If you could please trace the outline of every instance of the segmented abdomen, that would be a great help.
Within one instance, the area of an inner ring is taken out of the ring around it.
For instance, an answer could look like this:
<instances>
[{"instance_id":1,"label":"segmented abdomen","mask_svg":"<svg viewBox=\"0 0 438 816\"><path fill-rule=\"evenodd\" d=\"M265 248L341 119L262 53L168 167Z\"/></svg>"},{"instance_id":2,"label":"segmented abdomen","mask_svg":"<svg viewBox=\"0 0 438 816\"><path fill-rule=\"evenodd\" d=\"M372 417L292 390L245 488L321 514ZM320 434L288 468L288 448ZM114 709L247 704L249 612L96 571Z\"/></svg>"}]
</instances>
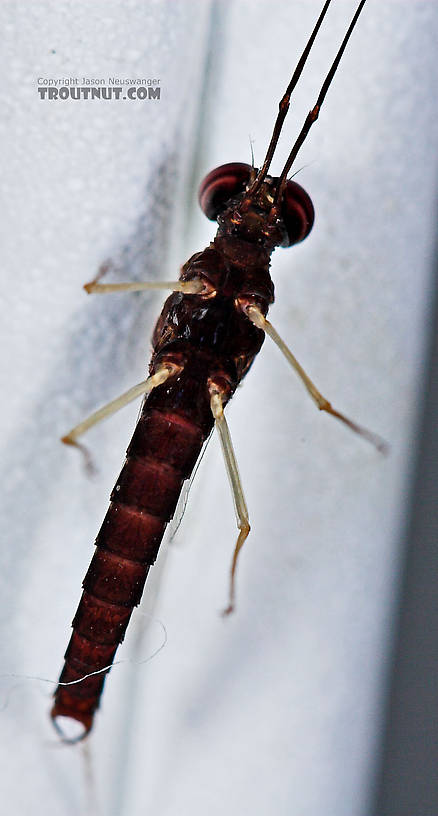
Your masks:
<instances>
[{"instance_id":1,"label":"segmented abdomen","mask_svg":"<svg viewBox=\"0 0 438 816\"><path fill-rule=\"evenodd\" d=\"M155 561L167 522L171 519L175 510L183 481L189 477L207 435L213 424L207 398L201 400L203 416L199 426L190 418L189 407L193 397L194 382L187 371L178 376L179 407L175 408L173 389L158 388L146 401L127 452L127 458L112 494L110 506L96 540L96 550L83 583L84 591L73 621L73 633L65 655L65 663L59 683L69 683L111 665L118 646L122 641L133 609L140 601L149 568ZM106 673L101 673L67 686L58 685L51 717L66 716L78 720L87 732L91 729L94 712L98 708Z\"/></svg>"},{"instance_id":2,"label":"segmented abdomen","mask_svg":"<svg viewBox=\"0 0 438 816\"><path fill-rule=\"evenodd\" d=\"M239 291L246 292L240 267L234 268L217 249L209 248L202 253L198 253L183 268L187 278L200 267L225 287L226 293L218 291L212 299L173 293L166 301L153 334L154 351L150 367L151 374L164 364L171 363L177 370L164 384L153 389L147 398L127 452L127 458L111 497L111 504L96 541L97 548L83 583L84 590L73 624L73 634L66 652L60 683L80 682L56 688L52 717L65 716L78 720L88 733L105 681L105 672L81 679L110 665L122 640L133 609L140 601L149 568L155 561L166 525L175 511L183 481L190 476L203 444L214 424L210 403L209 381L213 378L225 384L230 398L240 380L244 377L263 342L264 336L235 305L235 294L229 280L241 281ZM270 303L273 299L273 289L267 268L250 268L246 272L259 299L266 293Z\"/></svg>"}]
</instances>

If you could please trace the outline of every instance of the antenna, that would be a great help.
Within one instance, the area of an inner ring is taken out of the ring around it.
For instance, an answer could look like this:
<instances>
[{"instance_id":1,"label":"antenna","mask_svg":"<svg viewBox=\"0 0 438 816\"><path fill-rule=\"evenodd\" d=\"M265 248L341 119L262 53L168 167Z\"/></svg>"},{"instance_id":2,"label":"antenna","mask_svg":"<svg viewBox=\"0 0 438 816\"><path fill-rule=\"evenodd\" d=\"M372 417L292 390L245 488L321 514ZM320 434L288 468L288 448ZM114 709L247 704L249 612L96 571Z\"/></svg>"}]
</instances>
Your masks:
<instances>
[{"instance_id":1,"label":"antenna","mask_svg":"<svg viewBox=\"0 0 438 816\"><path fill-rule=\"evenodd\" d=\"M287 176L296 157L312 126L318 117L320 109L336 72L349 39L357 22L366 0L361 0L333 63L322 86L317 100L315 105L306 118L300 133L291 151L279 178L279 181L275 196L274 207L276 207L281 200L287 180Z\"/></svg>"},{"instance_id":2,"label":"antenna","mask_svg":"<svg viewBox=\"0 0 438 816\"><path fill-rule=\"evenodd\" d=\"M260 187L266 175L273 157L284 122L290 106L290 97L301 75L311 49L323 20L332 0L327 0L309 39L300 59L299 60L286 91L279 104L279 112L274 127L271 139L264 162L248 192L251 197L255 194Z\"/></svg>"}]
</instances>

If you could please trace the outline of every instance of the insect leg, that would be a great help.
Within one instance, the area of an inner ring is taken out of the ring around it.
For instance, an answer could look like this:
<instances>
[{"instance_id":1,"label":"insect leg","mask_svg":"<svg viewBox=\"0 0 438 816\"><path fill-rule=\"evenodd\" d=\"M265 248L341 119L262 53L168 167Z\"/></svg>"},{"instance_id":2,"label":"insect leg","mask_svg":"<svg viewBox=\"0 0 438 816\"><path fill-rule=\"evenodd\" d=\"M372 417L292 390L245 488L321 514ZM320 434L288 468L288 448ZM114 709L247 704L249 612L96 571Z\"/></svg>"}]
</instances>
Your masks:
<instances>
[{"instance_id":1,"label":"insect leg","mask_svg":"<svg viewBox=\"0 0 438 816\"><path fill-rule=\"evenodd\" d=\"M142 382L133 387L92 414L76 426L67 434L60 439L65 444L73 446L81 450L86 459L87 466L90 467L90 460L88 452L84 446L77 442L78 437L85 433L88 429L102 420L110 416L129 403L138 397L149 393L156 387L164 383L169 377L179 372L180 368L177 364L167 363L161 367L152 375Z\"/></svg>"},{"instance_id":2,"label":"insect leg","mask_svg":"<svg viewBox=\"0 0 438 816\"><path fill-rule=\"evenodd\" d=\"M318 390L298 361L272 325L263 315L259 308L253 305L249 305L245 309L246 314L252 323L269 335L294 369L300 378L308 392L320 410L325 411L341 421L353 431L375 446L379 452L386 454L388 451L388 445L381 437L356 423L333 408L331 404Z\"/></svg>"},{"instance_id":3,"label":"insect leg","mask_svg":"<svg viewBox=\"0 0 438 816\"><path fill-rule=\"evenodd\" d=\"M238 555L250 531L248 511L241 482L236 459L227 423L224 415L222 395L218 387L213 382L210 386L210 403L211 409L219 435L227 471L231 487L239 532L233 556L230 575L229 603L223 614L228 615L233 611L235 599L235 577Z\"/></svg>"},{"instance_id":4,"label":"insect leg","mask_svg":"<svg viewBox=\"0 0 438 816\"><path fill-rule=\"evenodd\" d=\"M133 292L149 290L159 290L164 289L181 292L188 294L198 294L204 291L205 286L200 280L196 279L188 281L163 281L141 282L130 282L107 284L99 284L96 279L86 284L83 287L88 294L98 293L101 294L117 292Z\"/></svg>"}]
</instances>

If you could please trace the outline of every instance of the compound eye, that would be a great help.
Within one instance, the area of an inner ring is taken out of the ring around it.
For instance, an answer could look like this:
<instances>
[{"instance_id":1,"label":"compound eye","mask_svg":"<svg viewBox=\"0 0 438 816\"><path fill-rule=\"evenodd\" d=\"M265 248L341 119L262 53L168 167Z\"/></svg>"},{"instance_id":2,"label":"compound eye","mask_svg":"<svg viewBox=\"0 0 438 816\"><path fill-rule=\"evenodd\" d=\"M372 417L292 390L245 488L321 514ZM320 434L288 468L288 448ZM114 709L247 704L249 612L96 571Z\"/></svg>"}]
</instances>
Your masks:
<instances>
[{"instance_id":1,"label":"compound eye","mask_svg":"<svg viewBox=\"0 0 438 816\"><path fill-rule=\"evenodd\" d=\"M253 169L250 165L242 163L229 163L218 167L212 171L205 177L200 186L198 196L199 203L204 214L211 220L216 220L217 216L227 208L229 200L245 190L251 175Z\"/></svg>"},{"instance_id":2,"label":"compound eye","mask_svg":"<svg viewBox=\"0 0 438 816\"><path fill-rule=\"evenodd\" d=\"M314 208L308 193L296 182L289 180L286 185L283 197L282 206L282 216L287 231L288 239L281 246L290 246L299 242L308 236L312 228L314 221Z\"/></svg>"}]
</instances>

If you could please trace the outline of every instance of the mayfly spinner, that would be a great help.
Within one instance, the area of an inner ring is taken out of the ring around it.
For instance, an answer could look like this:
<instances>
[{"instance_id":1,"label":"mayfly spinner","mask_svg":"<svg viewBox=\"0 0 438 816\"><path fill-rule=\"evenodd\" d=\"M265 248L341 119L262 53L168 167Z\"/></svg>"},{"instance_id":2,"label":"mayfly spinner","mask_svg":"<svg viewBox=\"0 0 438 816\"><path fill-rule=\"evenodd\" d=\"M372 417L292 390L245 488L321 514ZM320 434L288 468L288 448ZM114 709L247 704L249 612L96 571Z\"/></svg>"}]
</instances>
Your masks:
<instances>
[{"instance_id":1,"label":"mayfly spinner","mask_svg":"<svg viewBox=\"0 0 438 816\"><path fill-rule=\"evenodd\" d=\"M238 555L250 531L249 516L224 410L261 348L266 334L275 342L302 381L315 404L383 451L384 442L340 413L324 398L266 317L270 305L274 300L274 290L269 271L270 257L276 246L288 247L303 240L313 228L314 211L311 199L301 186L287 178L299 150L318 114L365 2L360 3L314 105L310 111L279 177L269 176L269 170L294 89L331 1L326 2L279 106L279 111L262 168L234 162L214 169L201 183L198 200L205 215L219 224L216 236L206 250L196 253L183 265L178 282L102 284L97 279L85 287L88 292L138 291L154 288L172 289L153 332L153 351L147 379L79 424L62 440L69 445L78 445L77 439L91 426L138 396L146 396L121 472L111 496L111 504L97 537L95 553L83 583L83 594L73 621L73 629L51 714L62 735L59 717L69 717L82 724L81 738L90 731L108 670L123 638L133 609L140 601L150 567L155 562L165 528L174 513L184 481L190 477L202 447L213 427L217 427L231 484L239 531L232 561L228 613L232 611L235 597L235 577Z\"/></svg>"}]
</instances>

